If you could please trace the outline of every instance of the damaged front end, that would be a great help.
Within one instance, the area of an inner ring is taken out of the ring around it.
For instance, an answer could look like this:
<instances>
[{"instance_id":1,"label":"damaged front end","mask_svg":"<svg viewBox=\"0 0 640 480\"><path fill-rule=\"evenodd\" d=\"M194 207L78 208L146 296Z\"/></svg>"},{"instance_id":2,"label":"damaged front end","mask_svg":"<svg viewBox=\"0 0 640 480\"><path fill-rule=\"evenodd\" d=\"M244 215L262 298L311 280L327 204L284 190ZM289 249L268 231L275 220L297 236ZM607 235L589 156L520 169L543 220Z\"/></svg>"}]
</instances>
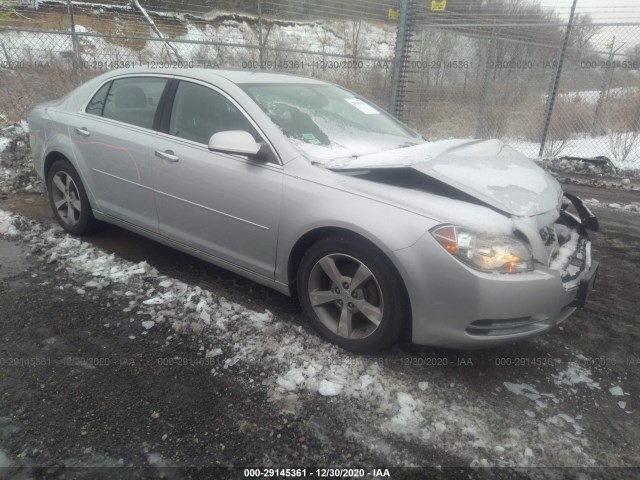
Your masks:
<instances>
[{"instance_id":1,"label":"damaged front end","mask_svg":"<svg viewBox=\"0 0 640 480\"><path fill-rule=\"evenodd\" d=\"M573 306L580 308L584 307L588 296L595 286L599 264L591 259L591 242L588 235L588 231L599 231L598 220L582 200L575 196L565 192L560 212L560 216L553 225L542 229L540 233L549 254L549 268L560 272L563 286L568 290L578 289Z\"/></svg>"},{"instance_id":2,"label":"damaged front end","mask_svg":"<svg viewBox=\"0 0 640 480\"><path fill-rule=\"evenodd\" d=\"M563 322L585 303L595 284L599 264L592 260L589 231L599 231L598 220L579 198L563 191L559 183L549 174L511 148L497 141L445 141L405 148L395 154L371 155L324 164L326 168L341 173L340 185L425 216L435 222L426 235L412 247L394 252L400 264L405 265L411 281L407 283L413 311L412 340L419 344L470 348L496 345L540 334Z\"/></svg>"},{"instance_id":3,"label":"damaged front end","mask_svg":"<svg viewBox=\"0 0 640 480\"><path fill-rule=\"evenodd\" d=\"M466 278L458 277L456 285L446 283L442 289L432 283L428 286L436 291L426 301L431 305L443 298L449 298L446 290L459 288L466 280L468 289L475 292L473 297L474 307L468 310L451 306L448 301L437 313L436 318L445 318L451 327L434 328L430 324L414 323L414 341L419 343L430 342L433 335L438 335L438 342L471 347L493 345L542 333L566 320L578 308L583 308L590 293L594 287L598 271L598 263L592 260L589 231L598 231L599 226L596 218L580 199L570 194L565 194L557 208L534 216L512 217L514 228L513 235L493 235L484 240L480 234L468 241L469 233L463 228L446 225L433 228L432 235L436 241L458 260L468 266ZM464 329L465 336L456 335L455 327Z\"/></svg>"}]
</instances>

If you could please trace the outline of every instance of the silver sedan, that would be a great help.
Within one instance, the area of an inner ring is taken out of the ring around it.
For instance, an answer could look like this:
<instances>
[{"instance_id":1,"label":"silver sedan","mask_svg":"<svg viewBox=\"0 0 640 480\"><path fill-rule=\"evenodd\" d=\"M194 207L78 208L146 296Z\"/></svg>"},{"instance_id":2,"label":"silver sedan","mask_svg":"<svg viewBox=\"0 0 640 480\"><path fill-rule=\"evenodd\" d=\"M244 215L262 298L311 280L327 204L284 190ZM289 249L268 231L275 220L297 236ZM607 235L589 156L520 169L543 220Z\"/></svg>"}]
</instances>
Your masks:
<instances>
[{"instance_id":1,"label":"silver sedan","mask_svg":"<svg viewBox=\"0 0 640 480\"><path fill-rule=\"evenodd\" d=\"M40 105L30 113L31 144L36 171L47 185L51 206L60 225L71 234L84 235L100 221L113 223L189 253L299 299L311 323L324 338L351 351L362 353L386 349L403 337L419 344L464 348L494 345L525 338L551 329L583 305L594 284L598 264L592 261L587 229L597 230L597 220L578 198L563 193L557 181L531 161L498 140L451 140L430 142L371 103L348 90L313 79L276 74L196 69L112 71L89 81L61 99Z\"/></svg>"}]
</instances>

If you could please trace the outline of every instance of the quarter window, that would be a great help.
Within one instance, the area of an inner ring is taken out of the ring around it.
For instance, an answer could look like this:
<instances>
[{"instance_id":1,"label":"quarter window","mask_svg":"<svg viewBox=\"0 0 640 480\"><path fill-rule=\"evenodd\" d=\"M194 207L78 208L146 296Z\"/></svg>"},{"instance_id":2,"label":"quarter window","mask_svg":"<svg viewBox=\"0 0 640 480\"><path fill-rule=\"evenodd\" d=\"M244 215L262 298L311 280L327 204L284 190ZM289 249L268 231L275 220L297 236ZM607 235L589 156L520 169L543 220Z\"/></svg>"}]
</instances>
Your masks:
<instances>
[{"instance_id":1,"label":"quarter window","mask_svg":"<svg viewBox=\"0 0 640 480\"><path fill-rule=\"evenodd\" d=\"M181 81L178 86L172 108L169 130L169 134L182 138L204 144L208 144L210 137L214 134L222 131L241 130L251 133L257 141L261 140L258 133L241 111L236 108L227 98L213 90L204 86L188 82Z\"/></svg>"},{"instance_id":2,"label":"quarter window","mask_svg":"<svg viewBox=\"0 0 640 480\"><path fill-rule=\"evenodd\" d=\"M102 116L106 98L108 92L112 82L108 82L100 88L88 104L85 111L90 114Z\"/></svg>"},{"instance_id":3,"label":"quarter window","mask_svg":"<svg viewBox=\"0 0 640 480\"><path fill-rule=\"evenodd\" d=\"M103 112L103 117L150 129L153 127L154 119L160 98L167 82L167 79L148 77L134 77L115 80L107 96Z\"/></svg>"}]
</instances>

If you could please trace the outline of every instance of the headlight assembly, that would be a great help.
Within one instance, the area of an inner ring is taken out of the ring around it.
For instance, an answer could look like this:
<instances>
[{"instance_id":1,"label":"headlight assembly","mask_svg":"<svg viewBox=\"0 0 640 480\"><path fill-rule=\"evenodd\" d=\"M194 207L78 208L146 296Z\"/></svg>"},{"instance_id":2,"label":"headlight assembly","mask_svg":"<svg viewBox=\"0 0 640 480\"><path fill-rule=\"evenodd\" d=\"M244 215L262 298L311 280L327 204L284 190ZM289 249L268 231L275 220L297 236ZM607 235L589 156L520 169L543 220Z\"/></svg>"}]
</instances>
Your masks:
<instances>
[{"instance_id":1,"label":"headlight assembly","mask_svg":"<svg viewBox=\"0 0 640 480\"><path fill-rule=\"evenodd\" d=\"M441 246L460 261L478 270L486 272L514 273L533 271L533 258L529 247L523 242L514 236L510 235L499 235L477 232L458 226L447 225L433 229L431 233Z\"/></svg>"}]
</instances>

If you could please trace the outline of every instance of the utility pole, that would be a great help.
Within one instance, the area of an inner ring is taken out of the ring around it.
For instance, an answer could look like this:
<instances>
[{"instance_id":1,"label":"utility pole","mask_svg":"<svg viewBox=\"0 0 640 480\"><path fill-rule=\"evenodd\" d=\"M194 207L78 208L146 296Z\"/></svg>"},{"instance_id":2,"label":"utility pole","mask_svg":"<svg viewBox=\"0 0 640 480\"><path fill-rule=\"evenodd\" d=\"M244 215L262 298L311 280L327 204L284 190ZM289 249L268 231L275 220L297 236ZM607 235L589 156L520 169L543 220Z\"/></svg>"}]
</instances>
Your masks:
<instances>
[{"instance_id":1,"label":"utility pole","mask_svg":"<svg viewBox=\"0 0 640 480\"><path fill-rule=\"evenodd\" d=\"M263 65L264 59L263 33L262 10L262 1L258 0L258 12L259 46L259 67L261 70L265 67Z\"/></svg>"}]
</instances>

